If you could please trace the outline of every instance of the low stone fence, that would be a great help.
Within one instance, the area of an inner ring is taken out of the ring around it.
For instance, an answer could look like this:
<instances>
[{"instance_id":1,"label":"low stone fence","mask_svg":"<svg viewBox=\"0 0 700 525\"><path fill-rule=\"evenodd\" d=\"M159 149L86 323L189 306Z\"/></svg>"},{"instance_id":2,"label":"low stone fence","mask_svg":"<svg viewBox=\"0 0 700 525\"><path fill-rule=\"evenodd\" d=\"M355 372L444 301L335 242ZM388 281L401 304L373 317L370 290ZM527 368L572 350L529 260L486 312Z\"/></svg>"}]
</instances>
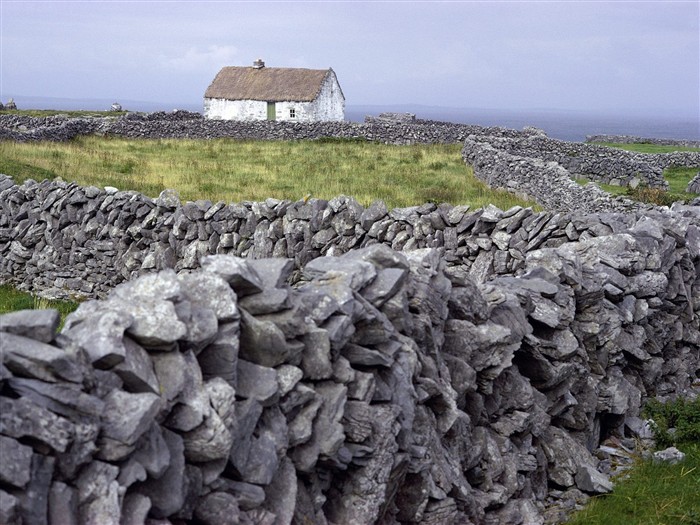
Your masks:
<instances>
[{"instance_id":1,"label":"low stone fence","mask_svg":"<svg viewBox=\"0 0 700 525\"><path fill-rule=\"evenodd\" d=\"M635 186L643 184L651 188L667 189L668 185L663 176L664 169L674 166L700 167L700 152L675 152L663 154L650 154L631 152L589 144L563 141L535 135L512 138L490 137L479 136L478 140L486 142L496 149L511 155L537 159L547 162L555 162L567 170L571 177L579 179L583 178L608 184L627 186Z\"/></svg>"},{"instance_id":2,"label":"low stone fence","mask_svg":"<svg viewBox=\"0 0 700 525\"><path fill-rule=\"evenodd\" d=\"M504 143L494 138L484 138L471 136L466 140L462 152L464 160L473 167L475 176L493 188L501 188L520 196L534 200L547 209L562 212L577 210L584 213L607 211L621 212L648 209L649 207L641 203L618 197L613 197L594 184L580 185L573 180L573 174L556 161L547 161L534 156L530 150L524 152L527 156L511 154Z\"/></svg>"},{"instance_id":3,"label":"low stone fence","mask_svg":"<svg viewBox=\"0 0 700 525\"><path fill-rule=\"evenodd\" d=\"M532 160L519 160L507 165L497 164L494 173L524 174L517 187L535 193L534 184L542 184L543 192L553 199L552 206L563 211L540 212L519 208L503 211L492 206L472 211L467 207L432 204L389 210L380 200L365 208L349 197L292 202L269 199L264 202L235 204L205 201L181 203L172 192L166 191L156 200L135 192L100 189L57 181L27 182L18 187L9 177L0 176L0 279L43 295L59 297L104 295L119 283L153 271L170 268L178 270L197 268L201 255L230 254L248 258L284 257L294 259L298 269L321 255L337 255L379 242L401 252L421 248L443 248L447 264L463 266L481 282L493 274L522 273L527 252L542 247L555 247L577 239L611 234L624 230L645 217L674 217L679 213L697 217L699 208L675 206L673 211L642 209L635 203L613 200L592 185L582 188L562 175L561 185L551 184L544 175L564 171L559 166L531 165ZM477 175L485 172L480 162L489 159L485 145L478 145L481 151L475 164ZM591 209L603 209L607 214L583 214L587 198ZM564 187L581 193L569 199ZM627 213L609 214L615 204ZM494 162L502 163L504 154L496 152Z\"/></svg>"},{"instance_id":4,"label":"low stone fence","mask_svg":"<svg viewBox=\"0 0 700 525\"><path fill-rule=\"evenodd\" d=\"M469 134L510 137L539 133L538 129L518 131L497 127L490 127L421 120L406 121L382 119L365 123L337 122L320 122L304 123L260 121L244 122L205 119L201 114L182 111L169 113L161 112L144 114L130 113L120 117L78 118L59 116L37 118L17 115L0 115L0 140L30 141L37 140L65 141L81 135L99 134L133 138L147 138L151 139L170 138L206 139L223 138L258 140L310 140L323 138L350 139L361 139L396 144L433 143L461 143Z\"/></svg>"},{"instance_id":5,"label":"low stone fence","mask_svg":"<svg viewBox=\"0 0 700 525\"><path fill-rule=\"evenodd\" d=\"M686 152L653 155L635 154L629 155L603 147L558 141L536 136L518 139L513 139L483 136L469 136L465 142L462 151L463 160L474 168L475 176L493 188L501 188L536 201L547 209L560 211L577 210L586 212L643 210L651 208L641 203L620 197L613 197L593 184L582 186L574 182L575 179L585 178L602 182L634 187L644 185L654 188L669 188L662 175L663 169L670 166L700 166L700 153ZM694 193L692 183L686 191ZM696 200L692 203L698 205L700 201Z\"/></svg>"},{"instance_id":6,"label":"low stone fence","mask_svg":"<svg viewBox=\"0 0 700 525\"><path fill-rule=\"evenodd\" d=\"M692 147L700 147L700 140L672 139L650 138L624 135L613 135L601 134L599 135L586 135L586 142L624 144L649 144L666 145Z\"/></svg>"},{"instance_id":7,"label":"low stone fence","mask_svg":"<svg viewBox=\"0 0 700 525\"><path fill-rule=\"evenodd\" d=\"M22 311L0 317L3 347L0 371L0 481L0 519L7 524L141 524L149 517L163 524L302 523L543 524L560 522L590 495L609 491L614 462L609 445L620 441L629 445L643 423L637 416L646 396L690 395L700 372L700 230L697 216L680 214L632 219L626 228L613 217L601 218L598 234L526 252L521 276L494 276L481 283L462 266L445 267L443 250L427 248L399 253L380 243L336 257L315 257L294 278L294 262L287 259L242 259L225 255L203 256L200 270L149 274L114 288L105 300L82 303L58 336L56 311ZM541 214L529 242L540 236L553 217ZM505 227L493 240L502 243L511 232ZM489 223L474 216L476 230Z\"/></svg>"}]
</instances>

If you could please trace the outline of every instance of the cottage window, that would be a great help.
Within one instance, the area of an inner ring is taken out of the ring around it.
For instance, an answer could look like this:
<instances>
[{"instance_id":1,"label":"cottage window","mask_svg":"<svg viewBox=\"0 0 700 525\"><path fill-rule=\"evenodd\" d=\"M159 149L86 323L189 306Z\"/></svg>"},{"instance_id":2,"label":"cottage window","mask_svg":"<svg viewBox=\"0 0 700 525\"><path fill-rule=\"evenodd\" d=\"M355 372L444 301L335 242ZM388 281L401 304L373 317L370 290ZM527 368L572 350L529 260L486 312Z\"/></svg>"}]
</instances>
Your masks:
<instances>
[{"instance_id":1,"label":"cottage window","mask_svg":"<svg viewBox=\"0 0 700 525\"><path fill-rule=\"evenodd\" d=\"M296 112L295 108L290 108L289 113L289 117L292 118L296 118Z\"/></svg>"}]
</instances>

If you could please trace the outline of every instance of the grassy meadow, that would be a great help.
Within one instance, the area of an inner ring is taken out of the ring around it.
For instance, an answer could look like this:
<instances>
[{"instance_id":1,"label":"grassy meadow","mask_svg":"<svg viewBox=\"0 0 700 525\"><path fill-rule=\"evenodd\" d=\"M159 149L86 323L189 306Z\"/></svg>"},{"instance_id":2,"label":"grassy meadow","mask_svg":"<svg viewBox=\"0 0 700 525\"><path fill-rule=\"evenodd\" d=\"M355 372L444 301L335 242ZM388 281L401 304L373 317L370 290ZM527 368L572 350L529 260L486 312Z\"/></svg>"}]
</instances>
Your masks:
<instances>
[{"instance_id":1,"label":"grassy meadow","mask_svg":"<svg viewBox=\"0 0 700 525\"><path fill-rule=\"evenodd\" d=\"M47 142L32 143L0 142L0 172L11 175L19 184L28 178L39 180L58 177L84 185L135 190L154 198L165 188L177 189L182 200L206 199L225 202L262 201L268 198L299 200L310 194L316 198L330 199L342 194L351 196L365 206L378 199L383 200L389 208L433 203L467 204L477 208L491 203L505 210L515 205L535 206L533 202L526 202L504 191L491 190L474 176L472 170L461 159L460 144L394 146L360 140L325 139L314 141L250 141L226 139L204 140L163 139L133 139L86 136L65 143Z\"/></svg>"},{"instance_id":2,"label":"grassy meadow","mask_svg":"<svg viewBox=\"0 0 700 525\"><path fill-rule=\"evenodd\" d=\"M584 509L574 516L568 525L700 525L700 398L690 399L679 398L664 404L650 399L643 410L642 416L654 421L652 428L658 449L675 446L687 455L683 461L673 465L661 463L639 457L633 469L615 480L613 493L592 498Z\"/></svg>"},{"instance_id":3,"label":"grassy meadow","mask_svg":"<svg viewBox=\"0 0 700 525\"><path fill-rule=\"evenodd\" d=\"M20 291L9 285L0 285L0 315L15 311L29 309L57 309L61 317L61 323L59 328L62 326L66 316L77 308L79 303L72 301L50 300L32 295L28 293Z\"/></svg>"},{"instance_id":4,"label":"grassy meadow","mask_svg":"<svg viewBox=\"0 0 700 525\"><path fill-rule=\"evenodd\" d=\"M689 183L698 172L698 167L681 167L673 166L666 169L663 174L669 185L668 191L659 190L640 187L636 189L600 183L596 183L600 188L613 195L619 195L631 199L658 205L669 205L676 201L688 201L698 196L697 194L687 193L686 189ZM676 151L700 151L700 148L665 145L648 144L644 143L634 144L596 143L602 146L643 153L668 153ZM586 179L579 179L575 182L582 184L590 182Z\"/></svg>"}]
</instances>

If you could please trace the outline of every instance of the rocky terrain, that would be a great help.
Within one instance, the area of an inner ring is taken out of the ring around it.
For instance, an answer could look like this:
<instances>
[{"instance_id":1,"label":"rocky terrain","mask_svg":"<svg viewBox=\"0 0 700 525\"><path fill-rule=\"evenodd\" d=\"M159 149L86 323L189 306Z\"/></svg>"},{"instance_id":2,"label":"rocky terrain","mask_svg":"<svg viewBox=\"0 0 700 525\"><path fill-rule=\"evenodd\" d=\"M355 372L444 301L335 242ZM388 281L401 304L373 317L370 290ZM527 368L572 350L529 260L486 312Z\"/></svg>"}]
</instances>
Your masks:
<instances>
[{"instance_id":1,"label":"rocky terrain","mask_svg":"<svg viewBox=\"0 0 700 525\"><path fill-rule=\"evenodd\" d=\"M84 302L56 336L57 312L20 312L0 317L3 351L0 427L5 454L1 469L0 515L5 523L143 523L147 516L165 523L196 519L198 523L556 523L579 501L612 488L608 476L616 458L596 450L604 440L630 437L644 425L637 416L642 398L689 393L699 373L700 239L697 217L679 221L641 219L626 231L528 252L521 276L496 276L484 282L475 281L461 266L447 268L440 250L427 248L400 253L380 244L307 262L294 286L289 285L295 265L288 259L243 259L225 255L204 256L201 270L176 274L173 270L147 275L115 287L105 300Z\"/></svg>"},{"instance_id":2,"label":"rocky terrain","mask_svg":"<svg viewBox=\"0 0 700 525\"><path fill-rule=\"evenodd\" d=\"M394 524L520 524L559 523L590 496L611 491L610 477L635 439L648 435L638 410L648 397L697 396L700 373L700 206L647 207L602 195L591 186L566 185L572 165L537 156L549 139L536 130L493 132L433 123L387 122L365 125L386 139L403 125L412 129L405 142L437 134L464 143L463 155L478 176L492 184L527 193L552 206L549 211L483 209L431 204L389 211L380 201L365 208L350 198L229 204L204 201L182 203L171 190L152 200L135 192L85 187L58 181L27 182L18 187L9 177L0 177L0 280L49 295L100 297L83 303L58 334L56 311L18 312L0 317L2 360L0 368L0 522L11 524L117 523ZM96 124L144 130L156 128L162 117L141 116ZM56 133L84 132L83 124L57 119ZM50 133L28 121L2 133ZM198 120L194 115L168 115L172 130ZM623 157L619 165L635 170L634 157Z\"/></svg>"}]
</instances>

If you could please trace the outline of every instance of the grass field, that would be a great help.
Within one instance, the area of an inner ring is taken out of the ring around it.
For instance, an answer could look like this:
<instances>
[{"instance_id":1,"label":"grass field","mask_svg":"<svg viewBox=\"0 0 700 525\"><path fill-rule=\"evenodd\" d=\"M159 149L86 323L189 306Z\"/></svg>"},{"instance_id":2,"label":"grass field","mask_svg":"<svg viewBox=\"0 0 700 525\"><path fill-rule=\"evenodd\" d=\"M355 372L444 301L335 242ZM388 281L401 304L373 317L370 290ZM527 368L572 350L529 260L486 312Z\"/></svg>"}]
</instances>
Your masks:
<instances>
[{"instance_id":1,"label":"grass field","mask_svg":"<svg viewBox=\"0 0 700 525\"><path fill-rule=\"evenodd\" d=\"M631 190L626 187L597 183L603 190L614 195L621 195L633 199L660 205L668 205L675 201L689 201L699 195L685 192L689 183L698 172L698 167L674 167L665 169L663 175L669 185L669 191L652 190L641 188L637 190ZM700 151L700 148L696 148L647 144L624 144L600 143L597 145L645 153L667 153L677 151ZM576 180L581 184L586 184L589 180Z\"/></svg>"},{"instance_id":2,"label":"grass field","mask_svg":"<svg viewBox=\"0 0 700 525\"><path fill-rule=\"evenodd\" d=\"M682 463L675 465L660 464L647 460L638 462L627 479L619 481L611 494L595 498L567 524L572 525L700 525L700 443L690 443L679 445L679 449L686 453L686 458Z\"/></svg>"},{"instance_id":3,"label":"grass field","mask_svg":"<svg viewBox=\"0 0 700 525\"><path fill-rule=\"evenodd\" d=\"M655 422L654 433L657 445L661 449L674 445L687 455L682 462L672 465L639 459L627 478L616 479L613 493L592 499L584 510L574 516L568 525L700 525L700 397L694 400L679 399L665 404L651 399L644 408L642 417L649 418Z\"/></svg>"},{"instance_id":4,"label":"grass field","mask_svg":"<svg viewBox=\"0 0 700 525\"><path fill-rule=\"evenodd\" d=\"M9 285L0 285L0 315L2 314L25 309L48 309L50 308L58 310L61 316L61 327L66 316L78 307L78 303L70 301L53 301L31 295L25 292L22 292Z\"/></svg>"},{"instance_id":5,"label":"grass field","mask_svg":"<svg viewBox=\"0 0 700 525\"><path fill-rule=\"evenodd\" d=\"M32 143L0 142L0 172L11 175L19 183L28 178L39 180L58 177L84 185L109 186L138 191L154 198L165 188L177 189L183 200L206 199L225 202L262 201L268 198L298 200L311 193L316 198L330 199L342 194L352 196L365 206L377 199L383 200L389 208L424 204L428 202L472 205L477 208L491 203L505 210L515 205L534 206L534 202L525 202L504 191L493 191L473 176L473 171L461 160L460 145L425 145L395 146L356 140L282 141L193 140L170 139L160 140L109 138L87 136L64 143L48 142Z\"/></svg>"}]
</instances>

